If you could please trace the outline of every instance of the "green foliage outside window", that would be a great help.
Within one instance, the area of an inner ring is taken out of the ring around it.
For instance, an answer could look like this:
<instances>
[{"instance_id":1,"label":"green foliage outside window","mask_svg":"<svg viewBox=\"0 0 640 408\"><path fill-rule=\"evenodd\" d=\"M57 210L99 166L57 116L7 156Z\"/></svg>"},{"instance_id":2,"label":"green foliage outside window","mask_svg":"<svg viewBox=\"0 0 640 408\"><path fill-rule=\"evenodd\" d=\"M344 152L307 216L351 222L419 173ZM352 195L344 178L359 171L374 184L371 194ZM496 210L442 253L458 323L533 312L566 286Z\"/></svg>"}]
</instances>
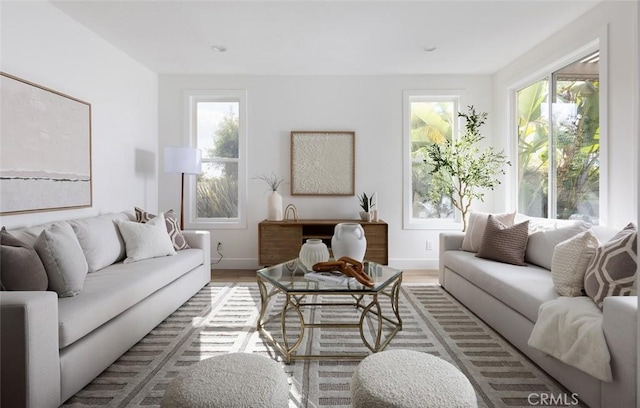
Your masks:
<instances>
[{"instance_id":1,"label":"green foliage outside window","mask_svg":"<svg viewBox=\"0 0 640 408\"><path fill-rule=\"evenodd\" d=\"M215 146L207 152L209 157L223 160L215 161L209 165L213 172L204 171L197 179L197 213L199 218L234 218L239 216L238 211L238 165L237 160L225 161L224 159L237 159L239 151L239 117L230 111L222 119L213 136Z\"/></svg>"},{"instance_id":2,"label":"green foliage outside window","mask_svg":"<svg viewBox=\"0 0 640 408\"><path fill-rule=\"evenodd\" d=\"M412 178L412 213L413 218L431 219L436 218L453 218L454 210L450 200L441 188L435 187L443 182L437 175L433 175L424 164L425 154L425 147L435 143L442 143L452 139L454 114L453 109L454 104L450 101L424 101L424 102L411 102L411 131L410 138L411 142Z\"/></svg>"},{"instance_id":3,"label":"green foliage outside window","mask_svg":"<svg viewBox=\"0 0 640 408\"><path fill-rule=\"evenodd\" d=\"M555 202L555 217L559 219L583 219L597 224L598 214L600 166L599 161L600 142L599 111L599 79L556 78L554 75L556 93L549 120L548 105L549 97L548 92L549 82L544 80L518 91L518 128L519 156L518 171L519 211L530 216L551 217L552 213L548 207L550 200L550 188Z\"/></svg>"}]
</instances>

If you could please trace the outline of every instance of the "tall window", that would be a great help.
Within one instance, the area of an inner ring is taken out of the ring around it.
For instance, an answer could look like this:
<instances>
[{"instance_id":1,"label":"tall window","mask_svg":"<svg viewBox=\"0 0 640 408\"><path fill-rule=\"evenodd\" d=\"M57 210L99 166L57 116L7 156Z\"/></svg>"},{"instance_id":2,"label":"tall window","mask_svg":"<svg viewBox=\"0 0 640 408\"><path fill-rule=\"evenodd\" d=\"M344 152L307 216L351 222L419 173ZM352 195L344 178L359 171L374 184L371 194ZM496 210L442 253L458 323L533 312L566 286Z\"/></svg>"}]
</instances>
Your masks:
<instances>
[{"instance_id":1,"label":"tall window","mask_svg":"<svg viewBox=\"0 0 640 408\"><path fill-rule=\"evenodd\" d=\"M459 96L435 93L427 91L404 91L404 143L405 167L404 228L417 228L442 227L444 223L453 225L456 216L455 210L449 198L438 193L431 188L438 181L431 176L428 167L425 163L426 153L426 148L429 144L440 143L451 139L457 134L458 124L457 115L459 103Z\"/></svg>"},{"instance_id":2,"label":"tall window","mask_svg":"<svg viewBox=\"0 0 640 408\"><path fill-rule=\"evenodd\" d=\"M220 224L227 227L235 228L247 226L245 214L246 200L245 152L246 148L245 91L202 91L190 93L188 97L190 121L190 131L192 143L202 151L202 173L197 177L191 193L192 202L190 206L193 222L197 224Z\"/></svg>"},{"instance_id":3,"label":"tall window","mask_svg":"<svg viewBox=\"0 0 640 408\"><path fill-rule=\"evenodd\" d=\"M581 219L594 223L599 223L600 169L599 52L595 52L552 73L547 77L518 90L516 94L518 120L518 210L526 215L558 219Z\"/></svg>"}]
</instances>

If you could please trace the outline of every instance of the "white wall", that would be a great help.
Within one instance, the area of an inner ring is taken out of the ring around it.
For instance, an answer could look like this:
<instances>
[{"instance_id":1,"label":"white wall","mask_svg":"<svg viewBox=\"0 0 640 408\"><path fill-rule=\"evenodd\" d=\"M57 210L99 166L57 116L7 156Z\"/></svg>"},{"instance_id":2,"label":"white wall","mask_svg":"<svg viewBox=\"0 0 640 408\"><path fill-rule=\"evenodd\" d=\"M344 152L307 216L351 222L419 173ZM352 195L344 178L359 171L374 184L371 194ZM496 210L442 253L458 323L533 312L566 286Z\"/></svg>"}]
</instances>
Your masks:
<instances>
[{"instance_id":1,"label":"white wall","mask_svg":"<svg viewBox=\"0 0 640 408\"><path fill-rule=\"evenodd\" d=\"M433 268L437 267L438 231L402 230L402 91L421 89L459 89L466 92L460 106L472 104L482 111L490 111L489 120L495 116L490 109L490 76L223 76L159 75L159 123L160 147L185 143L183 90L246 89L248 105L248 178L274 171L289 180L290 164L290 130L352 130L356 132L356 193L377 191L380 215L389 225L389 264L405 268ZM224 260L216 268L253 268L257 266L258 248L258 223L266 218L267 185L263 181L249 179L248 229L242 230L212 230L212 245L219 241L224 243ZM279 189L286 203L296 204L300 218L356 218L359 207L357 197L290 197L290 183ZM179 208L180 179L177 175L159 173L159 209ZM427 238L435 243L432 251L426 251ZM492 124L487 123L485 130L489 133ZM489 196L486 205L491 205Z\"/></svg>"},{"instance_id":2,"label":"white wall","mask_svg":"<svg viewBox=\"0 0 640 408\"><path fill-rule=\"evenodd\" d=\"M608 138L606 158L608 162L608 197L600 197L608 203L608 210L601 216L606 224L615 227L623 227L631 221L637 222L638 210L638 180L635 176L638 168L637 127L636 128L638 96L634 86L638 81L638 66L636 65L639 46L636 33L638 22L638 2L620 1L603 2L595 8L494 75L493 80L493 101L495 146L507 148L514 147L507 138L512 132L512 125L507 121L509 88L521 80L537 72L578 49L593 40L600 38L608 38L605 42L601 42L601 50L606 49L608 56L608 66L600 68L608 71L607 79L608 83L608 123L606 127ZM509 181L515 182L514 171ZM511 197L503 197L507 203Z\"/></svg>"},{"instance_id":3,"label":"white wall","mask_svg":"<svg viewBox=\"0 0 640 408\"><path fill-rule=\"evenodd\" d=\"M142 206L154 211L157 209L157 172L156 168L157 146L157 75L105 41L47 2L1 2L0 6L1 30L0 69L5 72L88 102L92 105L92 138L93 208L33 213L0 217L0 224L9 228L128 209L132 210L134 205Z\"/></svg>"}]
</instances>

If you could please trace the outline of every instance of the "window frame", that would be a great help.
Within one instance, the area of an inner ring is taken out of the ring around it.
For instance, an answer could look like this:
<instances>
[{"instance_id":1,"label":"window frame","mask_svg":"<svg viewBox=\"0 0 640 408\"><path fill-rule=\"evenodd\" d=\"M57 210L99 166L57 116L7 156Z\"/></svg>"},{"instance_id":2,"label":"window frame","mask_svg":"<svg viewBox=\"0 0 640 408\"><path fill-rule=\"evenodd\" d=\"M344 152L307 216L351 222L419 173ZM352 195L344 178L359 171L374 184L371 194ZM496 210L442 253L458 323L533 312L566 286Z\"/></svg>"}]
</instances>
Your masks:
<instances>
[{"instance_id":1,"label":"window frame","mask_svg":"<svg viewBox=\"0 0 640 408\"><path fill-rule=\"evenodd\" d=\"M408 230L460 230L462 227L462 221L460 211L454 208L454 217L446 219L430 218L421 219L413 217L412 163L411 156L411 103L420 101L431 102L435 102L450 101L454 103L454 117L452 133L452 137L458 137L461 129L461 122L457 114L460 110L465 93L461 90L403 90L403 97L402 113L403 121L403 206L403 229Z\"/></svg>"},{"instance_id":2,"label":"window frame","mask_svg":"<svg viewBox=\"0 0 640 408\"><path fill-rule=\"evenodd\" d=\"M518 91L541 80L547 80L549 84L549 96L553 95L552 91L555 91L554 73L559 70L581 59L598 50L600 56L599 73L599 91L600 149L599 160L600 166L599 189L599 225L607 225L608 221L608 118L608 52L607 31L604 27L597 38L579 47L568 53L563 57L549 64L508 87L509 101L508 120L509 138L507 142L514 169L511 173L510 185L514 186L508 199L511 209L519 209L519 194L518 173L519 163L518 132L518 116L517 95ZM555 191L555 178L550 176L555 172L555 164L552 160L549 165L549 191ZM551 117L552 102L549 102L549 117ZM554 203L558 197L554 194L550 201ZM548 214L557 214L555 210ZM550 131L550 137L554 133Z\"/></svg>"},{"instance_id":3,"label":"window frame","mask_svg":"<svg viewBox=\"0 0 640 408\"><path fill-rule=\"evenodd\" d=\"M229 158L209 159L203 157L202 164L232 162L238 162L238 217L228 218L198 218L196 208L196 177L190 177L185 184L185 229L247 229L247 199L248 195L247 168L247 141L248 137L247 126L247 90L189 90L184 92L185 126L185 133L188 139L187 144L192 147L197 147L197 103L202 102L238 102L238 158Z\"/></svg>"}]
</instances>

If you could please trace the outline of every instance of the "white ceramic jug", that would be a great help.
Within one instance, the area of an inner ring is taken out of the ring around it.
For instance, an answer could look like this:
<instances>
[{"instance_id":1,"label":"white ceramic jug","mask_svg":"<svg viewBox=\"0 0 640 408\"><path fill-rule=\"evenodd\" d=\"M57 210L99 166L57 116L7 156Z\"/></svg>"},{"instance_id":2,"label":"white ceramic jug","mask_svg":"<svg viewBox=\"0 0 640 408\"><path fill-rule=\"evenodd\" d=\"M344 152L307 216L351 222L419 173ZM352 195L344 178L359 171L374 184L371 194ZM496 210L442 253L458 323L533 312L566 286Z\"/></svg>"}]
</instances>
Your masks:
<instances>
[{"instance_id":1,"label":"white ceramic jug","mask_svg":"<svg viewBox=\"0 0 640 408\"><path fill-rule=\"evenodd\" d=\"M338 223L335 227L331 243L334 258L337 259L344 256L349 257L361 262L364 260L367 245L364 230L360 224L356 223Z\"/></svg>"}]
</instances>

